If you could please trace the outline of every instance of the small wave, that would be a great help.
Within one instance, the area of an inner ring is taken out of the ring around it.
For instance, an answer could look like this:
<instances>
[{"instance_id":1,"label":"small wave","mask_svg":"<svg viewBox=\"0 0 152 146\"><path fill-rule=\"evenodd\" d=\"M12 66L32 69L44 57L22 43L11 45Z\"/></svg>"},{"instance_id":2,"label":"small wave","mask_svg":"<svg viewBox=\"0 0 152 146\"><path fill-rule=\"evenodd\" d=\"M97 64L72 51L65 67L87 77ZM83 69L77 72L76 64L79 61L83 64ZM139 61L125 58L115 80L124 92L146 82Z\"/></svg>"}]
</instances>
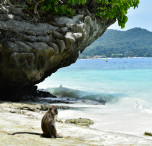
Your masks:
<instances>
[{"instance_id":1,"label":"small wave","mask_svg":"<svg viewBox=\"0 0 152 146\"><path fill-rule=\"evenodd\" d=\"M80 99L80 100L84 99L85 100L89 100L96 101L102 103L113 102L118 99L116 97L116 96L111 94L93 93L83 91L71 89L70 88L66 88L61 86L60 87L54 88L47 88L47 92L48 91L52 94L62 98L66 97L71 98Z\"/></svg>"},{"instance_id":2,"label":"small wave","mask_svg":"<svg viewBox=\"0 0 152 146\"><path fill-rule=\"evenodd\" d=\"M152 106L151 102L148 101L144 99L137 98L131 97L133 98L129 97L125 97L123 98L119 98L119 100L116 100L118 101L114 103L116 104L111 104L111 106L116 107L119 109L124 110L122 109L129 111L129 110L132 111L139 112L137 113L144 114L152 114Z\"/></svg>"}]
</instances>

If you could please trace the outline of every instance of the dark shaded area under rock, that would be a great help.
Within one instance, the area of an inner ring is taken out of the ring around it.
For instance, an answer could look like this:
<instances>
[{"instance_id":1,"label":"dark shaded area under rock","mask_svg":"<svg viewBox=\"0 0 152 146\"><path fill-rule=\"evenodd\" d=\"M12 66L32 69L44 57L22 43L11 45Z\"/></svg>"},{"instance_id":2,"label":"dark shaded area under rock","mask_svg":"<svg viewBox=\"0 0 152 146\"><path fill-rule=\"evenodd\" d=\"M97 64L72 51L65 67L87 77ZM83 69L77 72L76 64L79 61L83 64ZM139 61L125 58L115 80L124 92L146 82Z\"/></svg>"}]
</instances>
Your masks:
<instances>
[{"instance_id":1,"label":"dark shaded area under rock","mask_svg":"<svg viewBox=\"0 0 152 146\"><path fill-rule=\"evenodd\" d=\"M55 98L57 97L53 95L46 91L42 90L37 90L37 86L34 86L30 88L24 88L24 90L22 89L8 89L0 90L0 100L7 101L7 100L12 101L29 101L27 100L32 101L37 101L38 99L38 97L44 97L42 98L48 97Z\"/></svg>"}]
</instances>

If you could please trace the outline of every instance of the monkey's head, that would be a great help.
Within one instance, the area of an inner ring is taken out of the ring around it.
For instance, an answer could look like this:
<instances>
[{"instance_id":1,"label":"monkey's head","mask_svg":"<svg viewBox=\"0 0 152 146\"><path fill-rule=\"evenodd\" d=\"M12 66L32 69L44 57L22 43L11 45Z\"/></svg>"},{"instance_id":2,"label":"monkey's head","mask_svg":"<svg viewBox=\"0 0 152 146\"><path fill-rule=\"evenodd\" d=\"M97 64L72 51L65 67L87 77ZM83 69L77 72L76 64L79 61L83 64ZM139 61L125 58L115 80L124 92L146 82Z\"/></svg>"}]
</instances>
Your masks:
<instances>
[{"instance_id":1,"label":"monkey's head","mask_svg":"<svg viewBox=\"0 0 152 146\"><path fill-rule=\"evenodd\" d=\"M53 115L57 115L58 113L57 107L53 105L53 106L50 107L49 110Z\"/></svg>"}]
</instances>

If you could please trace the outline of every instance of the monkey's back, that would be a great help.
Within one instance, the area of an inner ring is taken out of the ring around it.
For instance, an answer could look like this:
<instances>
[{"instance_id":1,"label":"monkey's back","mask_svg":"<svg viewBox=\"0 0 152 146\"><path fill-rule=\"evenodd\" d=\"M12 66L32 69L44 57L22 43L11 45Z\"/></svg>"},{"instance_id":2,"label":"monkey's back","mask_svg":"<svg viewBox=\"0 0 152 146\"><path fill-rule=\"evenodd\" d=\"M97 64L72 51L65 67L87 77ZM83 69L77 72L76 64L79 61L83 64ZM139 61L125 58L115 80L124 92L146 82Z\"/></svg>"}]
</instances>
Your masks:
<instances>
[{"instance_id":1,"label":"monkey's back","mask_svg":"<svg viewBox=\"0 0 152 146\"><path fill-rule=\"evenodd\" d=\"M54 119L51 113L50 112L46 112L46 113L43 117L41 121L41 126L44 136L50 137L48 136L50 136L51 126L51 125L54 120Z\"/></svg>"}]
</instances>

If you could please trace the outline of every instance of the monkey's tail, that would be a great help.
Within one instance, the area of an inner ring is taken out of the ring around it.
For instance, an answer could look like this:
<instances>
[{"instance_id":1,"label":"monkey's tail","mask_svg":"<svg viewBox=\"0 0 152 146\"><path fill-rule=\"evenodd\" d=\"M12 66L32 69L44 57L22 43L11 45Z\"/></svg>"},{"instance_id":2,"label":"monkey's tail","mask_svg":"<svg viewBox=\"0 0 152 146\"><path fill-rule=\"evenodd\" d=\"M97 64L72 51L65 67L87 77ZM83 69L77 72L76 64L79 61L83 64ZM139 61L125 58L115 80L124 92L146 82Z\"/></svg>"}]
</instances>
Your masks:
<instances>
[{"instance_id":1,"label":"monkey's tail","mask_svg":"<svg viewBox=\"0 0 152 146\"><path fill-rule=\"evenodd\" d=\"M12 135L21 134L29 134L38 135L42 136L43 134L42 133L30 132L16 132L14 133L8 133L8 135Z\"/></svg>"}]
</instances>

